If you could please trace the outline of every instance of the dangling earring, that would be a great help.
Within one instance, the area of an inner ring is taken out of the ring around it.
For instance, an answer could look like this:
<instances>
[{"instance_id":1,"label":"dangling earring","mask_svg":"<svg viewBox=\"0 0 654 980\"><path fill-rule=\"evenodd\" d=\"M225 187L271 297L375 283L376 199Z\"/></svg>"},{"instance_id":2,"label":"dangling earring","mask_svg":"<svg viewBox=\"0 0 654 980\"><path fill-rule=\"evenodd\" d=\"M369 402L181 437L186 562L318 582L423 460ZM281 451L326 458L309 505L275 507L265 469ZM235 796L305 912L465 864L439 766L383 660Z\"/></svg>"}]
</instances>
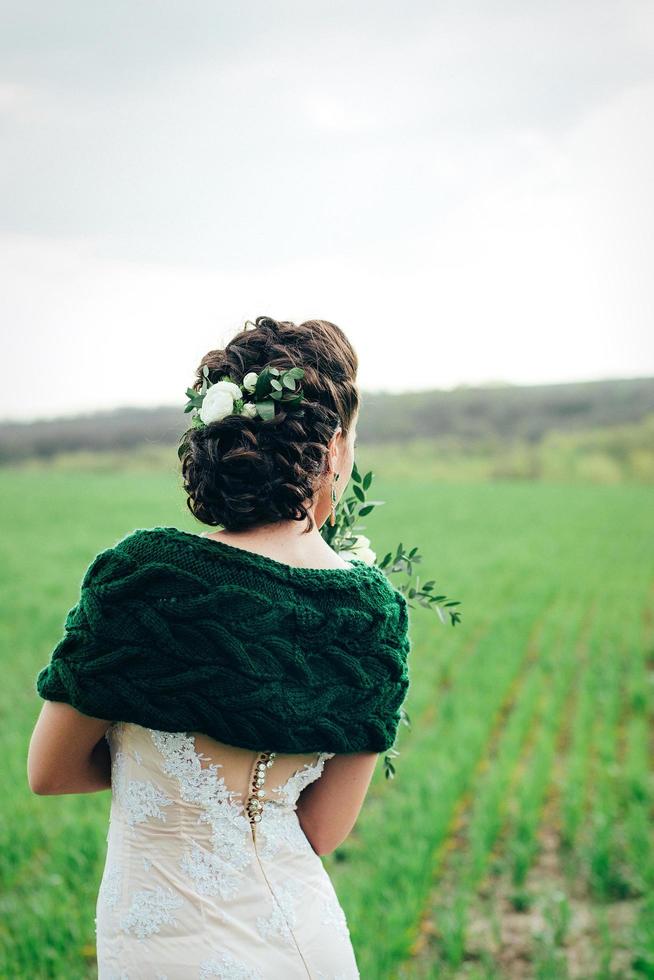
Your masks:
<instances>
[{"instance_id":1,"label":"dangling earring","mask_svg":"<svg viewBox=\"0 0 654 980\"><path fill-rule=\"evenodd\" d=\"M340 474L336 473L332 482L331 487L331 501L330 522L330 526L334 526L335 522L335 508L336 504L335 483L339 478Z\"/></svg>"}]
</instances>

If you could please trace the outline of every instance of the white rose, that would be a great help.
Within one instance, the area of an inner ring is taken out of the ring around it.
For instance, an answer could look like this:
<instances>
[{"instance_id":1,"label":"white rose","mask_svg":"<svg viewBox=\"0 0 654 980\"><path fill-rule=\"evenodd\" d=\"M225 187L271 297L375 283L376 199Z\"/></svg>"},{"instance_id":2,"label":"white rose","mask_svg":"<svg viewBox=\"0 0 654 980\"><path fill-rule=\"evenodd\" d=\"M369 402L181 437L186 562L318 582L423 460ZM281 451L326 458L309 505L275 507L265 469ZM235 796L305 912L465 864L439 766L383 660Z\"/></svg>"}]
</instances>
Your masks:
<instances>
[{"instance_id":1,"label":"white rose","mask_svg":"<svg viewBox=\"0 0 654 980\"><path fill-rule=\"evenodd\" d=\"M199 411L199 416L205 424L209 424L214 421L218 421L233 412L234 405L233 404L234 400L230 391L225 389L224 384L220 382L208 388L203 400L202 405Z\"/></svg>"},{"instance_id":2,"label":"white rose","mask_svg":"<svg viewBox=\"0 0 654 980\"><path fill-rule=\"evenodd\" d=\"M242 397L242 391L239 385L227 380L221 380L211 386L210 390L218 389L226 391L230 393L233 399L237 399Z\"/></svg>"},{"instance_id":3,"label":"white rose","mask_svg":"<svg viewBox=\"0 0 654 980\"><path fill-rule=\"evenodd\" d=\"M250 418L255 417L258 413L255 404L251 402L245 402L241 413L242 415Z\"/></svg>"},{"instance_id":4,"label":"white rose","mask_svg":"<svg viewBox=\"0 0 654 980\"><path fill-rule=\"evenodd\" d=\"M362 548L364 549L359 549L354 553L354 557L359 559L368 565L374 565L376 561L376 554L372 549L368 548Z\"/></svg>"},{"instance_id":5,"label":"white rose","mask_svg":"<svg viewBox=\"0 0 654 980\"><path fill-rule=\"evenodd\" d=\"M249 393L253 392L257 382L258 376L256 372L249 372L244 376L243 381L243 386Z\"/></svg>"},{"instance_id":6,"label":"white rose","mask_svg":"<svg viewBox=\"0 0 654 980\"><path fill-rule=\"evenodd\" d=\"M339 552L339 554L347 559L354 557L369 565L375 564L376 558L376 554L370 547L370 540L364 535L356 535L354 544L346 551Z\"/></svg>"}]
</instances>

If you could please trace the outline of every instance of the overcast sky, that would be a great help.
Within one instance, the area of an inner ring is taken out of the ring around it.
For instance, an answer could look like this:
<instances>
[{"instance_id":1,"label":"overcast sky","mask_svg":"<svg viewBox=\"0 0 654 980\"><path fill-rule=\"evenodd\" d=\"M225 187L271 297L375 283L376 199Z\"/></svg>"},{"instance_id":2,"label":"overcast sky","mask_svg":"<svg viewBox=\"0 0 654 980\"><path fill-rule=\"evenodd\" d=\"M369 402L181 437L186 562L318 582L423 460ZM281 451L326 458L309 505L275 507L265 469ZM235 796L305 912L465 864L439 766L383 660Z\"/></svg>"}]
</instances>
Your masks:
<instances>
[{"instance_id":1,"label":"overcast sky","mask_svg":"<svg viewBox=\"0 0 654 980\"><path fill-rule=\"evenodd\" d=\"M650 0L471 2L340 2L258 0L254 2L85 0L22 2L0 4L0 116L2 128L0 226L2 357L0 361L0 418L33 418L122 405L183 404L196 364L207 349L223 345L245 320L264 314L293 321L322 316L342 326L359 352L361 388L393 391L501 381L531 383L654 375L654 6Z\"/></svg>"}]
</instances>

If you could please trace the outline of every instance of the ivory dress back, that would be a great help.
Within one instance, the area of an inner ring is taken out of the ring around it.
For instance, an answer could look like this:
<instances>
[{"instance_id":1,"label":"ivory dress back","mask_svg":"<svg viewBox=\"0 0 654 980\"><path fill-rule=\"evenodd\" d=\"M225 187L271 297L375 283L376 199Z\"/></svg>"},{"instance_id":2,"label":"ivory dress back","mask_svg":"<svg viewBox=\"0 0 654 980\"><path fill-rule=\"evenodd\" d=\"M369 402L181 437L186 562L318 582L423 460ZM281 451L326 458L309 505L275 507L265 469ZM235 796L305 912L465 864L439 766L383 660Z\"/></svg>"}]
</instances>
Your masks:
<instances>
[{"instance_id":1,"label":"ivory dress back","mask_svg":"<svg viewBox=\"0 0 654 980\"><path fill-rule=\"evenodd\" d=\"M165 732L117 721L105 733L112 757L112 796L105 865L96 905L96 931L99 980L296 980L358 980L359 974L346 918L326 869L300 826L296 804L303 789L322 775L326 761L335 753L281 754L237 748L194 732Z\"/></svg>"}]
</instances>

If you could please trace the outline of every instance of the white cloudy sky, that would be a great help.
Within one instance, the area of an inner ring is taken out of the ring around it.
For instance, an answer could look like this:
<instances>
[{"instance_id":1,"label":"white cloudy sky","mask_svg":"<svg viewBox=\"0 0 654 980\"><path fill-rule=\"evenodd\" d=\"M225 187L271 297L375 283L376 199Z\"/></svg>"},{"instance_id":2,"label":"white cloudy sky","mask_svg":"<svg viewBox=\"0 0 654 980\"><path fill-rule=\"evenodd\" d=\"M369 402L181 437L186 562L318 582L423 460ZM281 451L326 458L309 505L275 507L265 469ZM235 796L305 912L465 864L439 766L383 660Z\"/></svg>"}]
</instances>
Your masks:
<instances>
[{"instance_id":1,"label":"white cloudy sky","mask_svg":"<svg viewBox=\"0 0 654 980\"><path fill-rule=\"evenodd\" d=\"M0 361L0 418L32 418L124 404L182 403L198 359L260 313L293 321L322 316L344 327L360 355L362 388L400 390L497 381L529 383L654 375L654 6L650 0L541 0L436 2L256 0L225 4L210 0L64 0L54 3L24 1L0 4L0 116L2 133L0 223L2 357Z\"/></svg>"}]
</instances>

